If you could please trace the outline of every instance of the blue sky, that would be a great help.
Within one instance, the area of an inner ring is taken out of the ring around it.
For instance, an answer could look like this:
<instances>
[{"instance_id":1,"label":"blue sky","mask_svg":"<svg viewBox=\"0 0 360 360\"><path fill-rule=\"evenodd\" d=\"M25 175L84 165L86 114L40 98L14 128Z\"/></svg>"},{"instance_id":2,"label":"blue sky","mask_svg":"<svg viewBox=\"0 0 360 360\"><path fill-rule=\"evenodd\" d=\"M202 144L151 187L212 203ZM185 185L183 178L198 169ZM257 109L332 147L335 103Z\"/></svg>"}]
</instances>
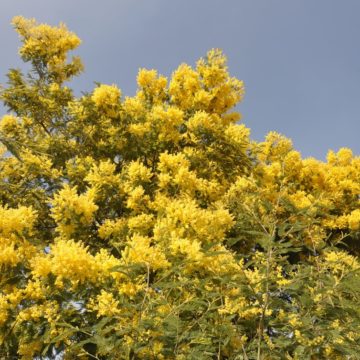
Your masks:
<instances>
[{"instance_id":1,"label":"blue sky","mask_svg":"<svg viewBox=\"0 0 360 360\"><path fill-rule=\"evenodd\" d=\"M63 21L84 40L77 52L83 59L86 69L84 74L72 83L76 91L90 91L96 81L118 85L126 96L135 93L135 79L139 67L155 68L167 76L183 61L192 65L211 48L222 48L228 57L230 73L245 81L246 93L244 101L239 107L244 123L251 128L253 139L262 140L268 131L274 130L292 138L296 149L300 150L304 157L313 156L323 160L328 150L346 146L352 148L355 154L360 155L360 19L360 0L354 0L128 0L3 0L0 9L0 82L4 82L8 68L23 66L17 55L18 39L10 24L11 18L16 15L22 15L55 25Z\"/></svg>"}]
</instances>

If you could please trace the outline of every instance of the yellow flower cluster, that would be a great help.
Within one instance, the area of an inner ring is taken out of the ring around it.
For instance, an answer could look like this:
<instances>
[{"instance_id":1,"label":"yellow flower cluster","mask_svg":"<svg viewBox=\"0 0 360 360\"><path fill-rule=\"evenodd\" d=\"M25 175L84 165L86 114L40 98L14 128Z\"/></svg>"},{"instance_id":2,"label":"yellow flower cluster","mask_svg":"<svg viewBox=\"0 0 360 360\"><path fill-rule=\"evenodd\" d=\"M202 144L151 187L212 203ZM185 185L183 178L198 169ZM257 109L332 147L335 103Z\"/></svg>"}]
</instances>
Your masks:
<instances>
[{"instance_id":1,"label":"yellow flower cluster","mask_svg":"<svg viewBox=\"0 0 360 360\"><path fill-rule=\"evenodd\" d=\"M9 115L4 115L1 119L0 126L0 130L3 132L16 132L19 125L19 120L13 115L7 114Z\"/></svg>"},{"instance_id":2,"label":"yellow flower cluster","mask_svg":"<svg viewBox=\"0 0 360 360\"><path fill-rule=\"evenodd\" d=\"M32 228L37 217L35 211L30 207L20 206L16 209L4 207L0 206L0 233L4 236L8 236L15 233L22 233L26 231L31 231Z\"/></svg>"},{"instance_id":3,"label":"yellow flower cluster","mask_svg":"<svg viewBox=\"0 0 360 360\"><path fill-rule=\"evenodd\" d=\"M120 89L115 85L105 85L103 84L98 87L94 89L93 93L91 98L97 107L105 111L108 116L116 116L117 112L116 111L120 101L121 93Z\"/></svg>"},{"instance_id":4,"label":"yellow flower cluster","mask_svg":"<svg viewBox=\"0 0 360 360\"><path fill-rule=\"evenodd\" d=\"M114 298L113 294L108 292L104 290L101 290L101 292L95 299L91 299L87 307L90 311L96 311L97 315L97 317L106 316L110 317L113 316L117 315L121 312L120 311L118 307L119 306L119 302Z\"/></svg>"},{"instance_id":5,"label":"yellow flower cluster","mask_svg":"<svg viewBox=\"0 0 360 360\"><path fill-rule=\"evenodd\" d=\"M190 67L190 66L186 64L182 64L173 74L169 86L169 93L171 97L172 102L181 109L188 109L193 107L195 94L201 90L201 85L200 78L197 72Z\"/></svg>"},{"instance_id":6,"label":"yellow flower cluster","mask_svg":"<svg viewBox=\"0 0 360 360\"><path fill-rule=\"evenodd\" d=\"M52 216L57 223L57 230L61 235L69 238L79 224L85 226L90 224L93 220L93 216L98 207L94 202L95 192L94 188L90 189L84 194L78 195L76 187L71 187L66 184L63 189L56 194L52 202Z\"/></svg>"},{"instance_id":7,"label":"yellow flower cluster","mask_svg":"<svg viewBox=\"0 0 360 360\"><path fill-rule=\"evenodd\" d=\"M4 239L0 238L0 267L5 266L15 266L20 260L19 255L16 248L15 247L15 243L7 240L8 239Z\"/></svg>"},{"instance_id":8,"label":"yellow flower cluster","mask_svg":"<svg viewBox=\"0 0 360 360\"><path fill-rule=\"evenodd\" d=\"M154 103L158 103L162 102L165 98L166 94L167 79L163 76L158 76L157 71L155 70L140 69L138 73L137 80L138 87L143 90L139 92L139 96L145 98L150 97Z\"/></svg>"},{"instance_id":9,"label":"yellow flower cluster","mask_svg":"<svg viewBox=\"0 0 360 360\"><path fill-rule=\"evenodd\" d=\"M127 225L127 221L125 218L121 218L116 220L112 220L106 219L103 224L100 225L98 229L98 233L101 239L108 239L111 237L115 237L119 238L122 234L126 235Z\"/></svg>"},{"instance_id":10,"label":"yellow flower cluster","mask_svg":"<svg viewBox=\"0 0 360 360\"><path fill-rule=\"evenodd\" d=\"M299 330L295 330L295 332L294 333L297 340L300 344L311 347L312 346L316 346L321 344L324 342L325 338L324 336L317 336L312 339L310 339L304 336Z\"/></svg>"},{"instance_id":11,"label":"yellow flower cluster","mask_svg":"<svg viewBox=\"0 0 360 360\"><path fill-rule=\"evenodd\" d=\"M144 188L140 185L129 189L128 187L127 191L128 195L126 206L130 209L134 210L135 213L140 213L146 208L147 204L149 201L149 196L145 194L145 192Z\"/></svg>"},{"instance_id":12,"label":"yellow flower cluster","mask_svg":"<svg viewBox=\"0 0 360 360\"><path fill-rule=\"evenodd\" d=\"M245 297L237 296L239 297L231 299L228 297L225 298L225 303L223 307L219 309L219 314L238 314L242 318L248 320L261 317L264 312L264 316L269 316L273 313L271 309L265 309L260 305L258 301L252 302L248 301Z\"/></svg>"},{"instance_id":13,"label":"yellow flower cluster","mask_svg":"<svg viewBox=\"0 0 360 360\"><path fill-rule=\"evenodd\" d=\"M173 74L169 86L169 92L174 103L182 109L192 108L223 114L242 99L244 92L244 87L243 82L229 76L226 65L226 59L219 49L215 49L208 52L207 58L199 60L197 64L196 71L186 64L182 64Z\"/></svg>"},{"instance_id":14,"label":"yellow flower cluster","mask_svg":"<svg viewBox=\"0 0 360 360\"><path fill-rule=\"evenodd\" d=\"M127 170L126 172L129 179L129 183L132 184L140 182L149 182L151 178L152 174L150 169L145 166L141 162L137 161L133 161L128 165Z\"/></svg>"},{"instance_id":15,"label":"yellow flower cluster","mask_svg":"<svg viewBox=\"0 0 360 360\"><path fill-rule=\"evenodd\" d=\"M311 194L307 194L303 191L298 191L294 193L289 195L289 199L293 205L299 209L303 209L308 208L314 203L314 198Z\"/></svg>"},{"instance_id":16,"label":"yellow flower cluster","mask_svg":"<svg viewBox=\"0 0 360 360\"><path fill-rule=\"evenodd\" d=\"M360 228L360 209L354 209L347 217L348 225L350 229L355 230L359 230Z\"/></svg>"},{"instance_id":17,"label":"yellow flower cluster","mask_svg":"<svg viewBox=\"0 0 360 360\"><path fill-rule=\"evenodd\" d=\"M7 266L14 266L21 262L31 258L36 250L36 249L25 237L33 235L33 228L37 218L37 213L30 207L20 206L16 209L12 208L8 208L0 206L0 267Z\"/></svg>"},{"instance_id":18,"label":"yellow flower cluster","mask_svg":"<svg viewBox=\"0 0 360 360\"><path fill-rule=\"evenodd\" d=\"M25 61L44 59L49 66L49 70L55 74L59 75L63 72L66 65L67 53L79 46L81 40L73 33L68 30L64 24L60 24L60 27L55 27L45 24L37 24L34 19L27 19L21 16L17 16L13 18L12 22L15 28L22 40L23 44L19 50L20 54ZM74 74L79 73L82 69L82 64L78 58L74 58L71 64L73 66ZM65 80L66 78L63 73L59 80Z\"/></svg>"},{"instance_id":19,"label":"yellow flower cluster","mask_svg":"<svg viewBox=\"0 0 360 360\"><path fill-rule=\"evenodd\" d=\"M185 200L174 200L166 206L166 215L158 220L154 228L154 237L157 242L164 242L173 237L186 238L201 242L221 242L224 238L225 232L230 229L233 224L233 218L225 208L211 209L203 209L199 208L194 200L187 199Z\"/></svg>"},{"instance_id":20,"label":"yellow flower cluster","mask_svg":"<svg viewBox=\"0 0 360 360\"><path fill-rule=\"evenodd\" d=\"M73 288L88 281L95 283L100 281L105 277L111 276L110 269L121 263L113 257L108 255L104 250L94 256L89 253L88 248L81 243L70 240L58 239L50 249L50 254L46 255L41 255L32 259L31 263L33 276L40 278L46 277L50 273L56 276L55 284L61 289L64 285L64 281L69 280Z\"/></svg>"},{"instance_id":21,"label":"yellow flower cluster","mask_svg":"<svg viewBox=\"0 0 360 360\"><path fill-rule=\"evenodd\" d=\"M51 177L55 179L61 175L61 172L53 167L51 159L47 156L40 154L35 155L35 154L28 150L24 150L20 155L22 161L23 171L27 173L33 171L37 171L44 174L46 176Z\"/></svg>"},{"instance_id":22,"label":"yellow flower cluster","mask_svg":"<svg viewBox=\"0 0 360 360\"><path fill-rule=\"evenodd\" d=\"M92 164L91 170L89 172L83 179L88 182L93 188L100 189L105 187L119 188L119 192L121 187L121 182L119 174L115 173L116 169L116 165L108 161L101 161L98 165Z\"/></svg>"},{"instance_id":23,"label":"yellow flower cluster","mask_svg":"<svg viewBox=\"0 0 360 360\"><path fill-rule=\"evenodd\" d=\"M42 343L38 340L39 341L26 342L22 342L19 346L18 354L20 355L22 360L31 360L35 357L33 356L40 351L42 347Z\"/></svg>"},{"instance_id":24,"label":"yellow flower cluster","mask_svg":"<svg viewBox=\"0 0 360 360\"><path fill-rule=\"evenodd\" d=\"M190 170L190 162L184 154L169 154L165 152L160 155L158 166L159 175L158 173L159 187L171 193L175 190L180 194L193 197L195 193L201 193L213 200L218 200L221 192L221 185L215 180L210 181L206 179L198 177L195 171Z\"/></svg>"},{"instance_id":25,"label":"yellow flower cluster","mask_svg":"<svg viewBox=\"0 0 360 360\"><path fill-rule=\"evenodd\" d=\"M139 96L135 96L137 97L126 97L122 105L125 114L129 116L133 119L135 120L139 120L146 115L146 109L145 104L144 104Z\"/></svg>"},{"instance_id":26,"label":"yellow flower cluster","mask_svg":"<svg viewBox=\"0 0 360 360\"><path fill-rule=\"evenodd\" d=\"M183 122L183 118L184 116L183 111L175 107L171 106L165 109L163 106L154 106L151 113L149 114L148 121L152 124L156 124L159 132L159 141L169 141L177 142L180 140L181 136L178 131L179 127Z\"/></svg>"},{"instance_id":27,"label":"yellow flower cluster","mask_svg":"<svg viewBox=\"0 0 360 360\"><path fill-rule=\"evenodd\" d=\"M142 214L132 217L131 216L128 220L127 226L131 232L146 235L153 227L155 223L154 215L150 214Z\"/></svg>"},{"instance_id":28,"label":"yellow flower cluster","mask_svg":"<svg viewBox=\"0 0 360 360\"><path fill-rule=\"evenodd\" d=\"M34 56L34 52L39 56L50 56L57 53L59 57L64 57L67 52L77 47L80 43L80 39L74 34L68 31L63 23L59 28L52 27L48 25L44 24L37 25L35 19L26 19L20 16L13 17L13 24L17 30L17 31L25 40L24 44L20 51L23 56ZM43 39L47 39L47 43L44 43Z\"/></svg>"},{"instance_id":29,"label":"yellow flower cluster","mask_svg":"<svg viewBox=\"0 0 360 360\"><path fill-rule=\"evenodd\" d=\"M141 264L150 269L156 270L165 268L170 266L170 264L167 260L161 248L155 245L151 245L151 239L148 237L142 236L135 234L128 242L128 244L122 254L123 261L127 264Z\"/></svg>"},{"instance_id":30,"label":"yellow flower cluster","mask_svg":"<svg viewBox=\"0 0 360 360\"><path fill-rule=\"evenodd\" d=\"M343 251L330 251L325 254L325 258L324 258L326 266L327 266L331 269L333 273L337 274L340 273L344 273L344 269L356 270L360 268L360 264L358 260L354 256L350 255Z\"/></svg>"}]
</instances>

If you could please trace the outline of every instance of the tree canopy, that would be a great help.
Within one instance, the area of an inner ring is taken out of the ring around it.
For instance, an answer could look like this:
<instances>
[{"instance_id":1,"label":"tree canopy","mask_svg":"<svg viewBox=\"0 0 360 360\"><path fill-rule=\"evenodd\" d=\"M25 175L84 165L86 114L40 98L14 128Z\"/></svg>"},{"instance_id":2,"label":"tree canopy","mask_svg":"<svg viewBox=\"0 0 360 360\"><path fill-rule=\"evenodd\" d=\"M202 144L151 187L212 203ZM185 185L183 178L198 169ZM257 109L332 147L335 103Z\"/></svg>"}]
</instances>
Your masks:
<instances>
[{"instance_id":1,"label":"tree canopy","mask_svg":"<svg viewBox=\"0 0 360 360\"><path fill-rule=\"evenodd\" d=\"M304 160L288 138L271 131L263 142L251 141L249 129L240 122L240 114L233 109L244 97L244 82L230 76L225 57L219 49L212 49L192 67L182 63L168 79L154 70L140 69L137 78L138 90L134 97L123 96L117 85L98 84L93 91L76 97L68 82L83 71L81 60L68 54L80 44L80 39L63 25L54 27L16 16L12 21L22 43L19 54L31 67L27 74L16 68L9 71L7 84L0 89L0 97L8 111L0 121L0 245L0 359L55 358L55 354L65 359L357 359L360 352L360 245L360 160L347 148L329 152L326 163L310 157Z\"/></svg>"}]
</instances>

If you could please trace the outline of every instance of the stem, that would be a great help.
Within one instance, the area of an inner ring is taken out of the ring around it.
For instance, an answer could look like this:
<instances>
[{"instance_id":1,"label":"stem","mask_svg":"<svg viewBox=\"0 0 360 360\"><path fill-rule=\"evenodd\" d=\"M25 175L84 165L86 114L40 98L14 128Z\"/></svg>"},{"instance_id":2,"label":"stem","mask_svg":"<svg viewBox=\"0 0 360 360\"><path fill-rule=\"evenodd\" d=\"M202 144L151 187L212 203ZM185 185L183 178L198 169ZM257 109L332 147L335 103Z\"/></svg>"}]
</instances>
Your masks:
<instances>
[{"instance_id":1,"label":"stem","mask_svg":"<svg viewBox=\"0 0 360 360\"><path fill-rule=\"evenodd\" d=\"M141 304L139 318L139 323L140 323L142 316L143 310L150 285L150 267L148 263L146 263L147 269L147 283L143 300Z\"/></svg>"},{"instance_id":2,"label":"stem","mask_svg":"<svg viewBox=\"0 0 360 360\"><path fill-rule=\"evenodd\" d=\"M249 360L249 359L245 350L244 345L242 345L243 354L244 356L244 360Z\"/></svg>"},{"instance_id":3,"label":"stem","mask_svg":"<svg viewBox=\"0 0 360 360\"><path fill-rule=\"evenodd\" d=\"M94 359L100 360L97 356L90 353L84 349L82 349L87 355Z\"/></svg>"},{"instance_id":4,"label":"stem","mask_svg":"<svg viewBox=\"0 0 360 360\"><path fill-rule=\"evenodd\" d=\"M263 305L263 309L261 314L258 329L258 343L257 356L257 360L261 360L261 341L263 336L264 328L265 317L266 311L268 307L269 301L269 282L270 262L272 254L272 249L273 248L269 247L267 255L266 274L266 283L265 296L265 300Z\"/></svg>"}]
</instances>

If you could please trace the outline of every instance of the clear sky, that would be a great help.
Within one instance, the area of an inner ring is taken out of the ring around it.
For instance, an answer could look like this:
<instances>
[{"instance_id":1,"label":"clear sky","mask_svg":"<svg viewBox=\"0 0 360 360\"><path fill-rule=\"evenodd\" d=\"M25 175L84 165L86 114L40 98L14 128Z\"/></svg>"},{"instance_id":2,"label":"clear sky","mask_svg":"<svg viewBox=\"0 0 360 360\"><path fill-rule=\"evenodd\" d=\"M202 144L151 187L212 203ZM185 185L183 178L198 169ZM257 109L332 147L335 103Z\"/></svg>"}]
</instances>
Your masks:
<instances>
[{"instance_id":1,"label":"clear sky","mask_svg":"<svg viewBox=\"0 0 360 360\"><path fill-rule=\"evenodd\" d=\"M352 148L355 154L360 155L360 0L141 0L2 0L0 7L0 82L4 82L8 68L23 66L17 57L18 39L10 24L11 18L16 15L22 15L55 25L63 21L84 41L76 53L81 56L85 64L85 73L72 84L77 92L92 90L95 81L118 85L125 95L133 95L136 89L135 78L139 67L155 68L161 73L168 76L182 61L192 65L211 48L222 48L228 57L230 73L245 81L246 95L238 110L243 113L243 122L252 129L252 138L262 140L268 131L275 130L291 138L304 157L313 156L324 160L328 149L336 150L344 146Z\"/></svg>"}]
</instances>

